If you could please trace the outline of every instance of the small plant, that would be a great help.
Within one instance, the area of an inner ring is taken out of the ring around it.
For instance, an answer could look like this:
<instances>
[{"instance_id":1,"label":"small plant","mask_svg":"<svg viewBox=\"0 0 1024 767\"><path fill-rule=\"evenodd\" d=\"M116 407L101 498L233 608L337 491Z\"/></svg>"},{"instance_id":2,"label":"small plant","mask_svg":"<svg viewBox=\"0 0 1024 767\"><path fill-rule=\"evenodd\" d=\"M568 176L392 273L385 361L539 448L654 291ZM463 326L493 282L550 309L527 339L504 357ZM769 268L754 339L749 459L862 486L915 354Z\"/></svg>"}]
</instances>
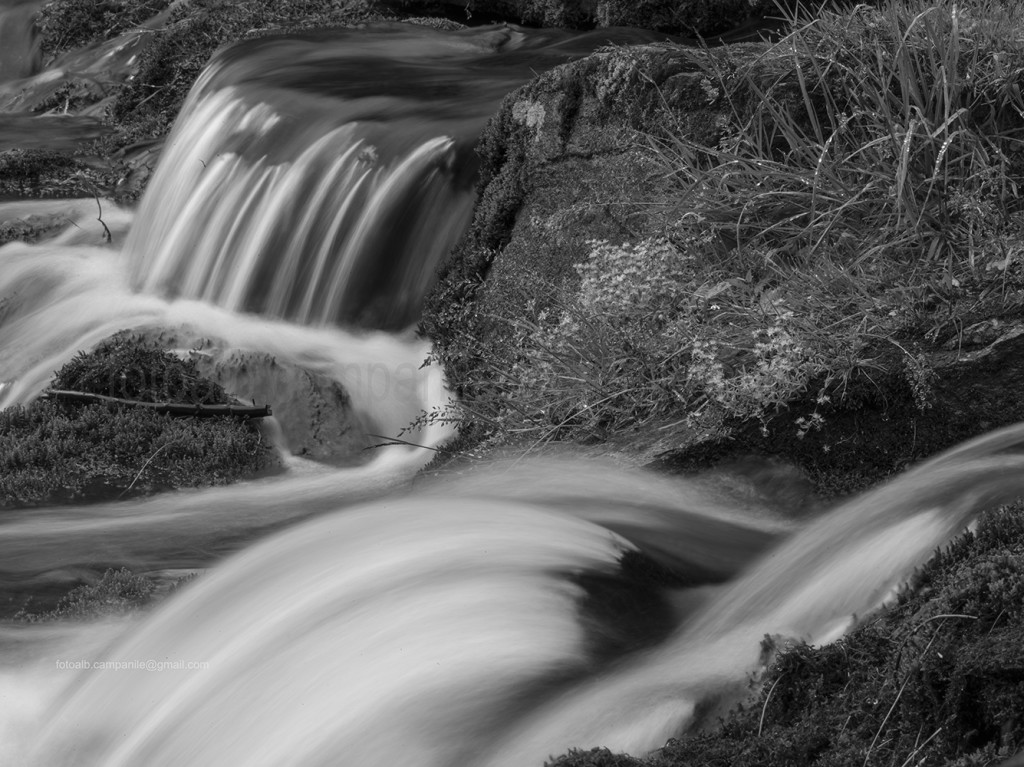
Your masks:
<instances>
[{"instance_id":1,"label":"small plant","mask_svg":"<svg viewBox=\"0 0 1024 767\"><path fill-rule=\"evenodd\" d=\"M38 613L29 612L27 607L14 615L15 620L33 623L61 620L84 620L121 615L146 606L153 598L154 586L151 581L124 568L112 569L106 571L100 580L93 584L78 586L59 599L54 609Z\"/></svg>"}]
</instances>

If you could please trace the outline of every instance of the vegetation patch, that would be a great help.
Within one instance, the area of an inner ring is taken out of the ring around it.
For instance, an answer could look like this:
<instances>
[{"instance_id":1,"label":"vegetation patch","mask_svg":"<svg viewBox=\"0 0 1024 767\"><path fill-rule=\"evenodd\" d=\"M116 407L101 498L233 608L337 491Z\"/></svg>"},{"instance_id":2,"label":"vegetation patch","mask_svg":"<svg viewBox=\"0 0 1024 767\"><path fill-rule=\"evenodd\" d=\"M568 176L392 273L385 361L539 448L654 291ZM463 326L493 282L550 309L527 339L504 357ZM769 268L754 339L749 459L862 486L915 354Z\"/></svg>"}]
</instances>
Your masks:
<instances>
[{"instance_id":1,"label":"vegetation patch","mask_svg":"<svg viewBox=\"0 0 1024 767\"><path fill-rule=\"evenodd\" d=\"M1021 181L1024 177L1024 38L1018 5L902 0L791 22L794 31L770 46L694 53L703 105L715 119L714 141L677 117L697 107L677 105L664 88L660 123L679 127L653 134L635 159L664 185L648 205L659 210L630 235L592 240L569 274L548 280L540 268L501 288L522 299L478 303L487 285L472 287L442 310L459 319L452 334L439 339L439 353L464 404L423 417L459 419L492 439L600 439L626 428L681 428L698 440L722 437L736 422L769 422L786 404L800 402L803 410L786 414L794 436L813 434L840 408L855 407L865 391L893 378L904 382L919 413L932 406L933 373L925 353L965 342L963 331L980 314L1019 318L1024 312L1024 283ZM492 274L509 248L499 241L477 254L481 269ZM630 81L644 78L645 62L628 67L629 49L621 56ZM460 359L485 360L475 369L457 364Z\"/></svg>"},{"instance_id":2,"label":"vegetation patch","mask_svg":"<svg viewBox=\"0 0 1024 767\"><path fill-rule=\"evenodd\" d=\"M168 6L170 0L51 0L41 9L38 22L41 48L45 56L51 57L70 49L112 38L151 18Z\"/></svg>"},{"instance_id":3,"label":"vegetation patch","mask_svg":"<svg viewBox=\"0 0 1024 767\"><path fill-rule=\"evenodd\" d=\"M800 645L784 648L767 674L756 700L729 715L715 730L671 742L647 759L638 760L600 750L569 754L550 763L554 767L677 767L694 764L769 767L940 764L965 766L997 763L1024 748L1024 509L1018 505L983 515L976 533L966 535L924 567L895 605L835 644L819 647Z\"/></svg>"},{"instance_id":4,"label":"vegetation patch","mask_svg":"<svg viewBox=\"0 0 1024 767\"><path fill-rule=\"evenodd\" d=\"M221 485L277 469L277 455L251 422L231 417L181 418L156 414L150 410L106 403L82 405L61 401L41 400L26 406L15 406L0 412L0 508L115 499L175 488ZM92 352L80 354L54 375L53 387L147 402L226 403L230 400L219 386L199 377L192 362L181 360L126 334L103 343Z\"/></svg>"},{"instance_id":5,"label":"vegetation patch","mask_svg":"<svg viewBox=\"0 0 1024 767\"><path fill-rule=\"evenodd\" d=\"M355 0L348 2L327 2L323 0L252 0L243 4L231 0L191 0L174 8L164 29L160 30L140 57L136 75L119 91L108 116L118 132L109 142L112 150L165 135L170 129L190 89L214 51L222 45L255 35L284 31L345 26L381 19L380 15L369 10L369 4Z\"/></svg>"},{"instance_id":6,"label":"vegetation patch","mask_svg":"<svg viewBox=\"0 0 1024 767\"><path fill-rule=\"evenodd\" d=\"M111 568L95 583L78 586L60 598L52 609L32 613L27 606L13 616L15 620L32 623L48 622L56 620L86 620L123 615L149 605L154 597L155 586L153 582L125 568L115 569Z\"/></svg>"},{"instance_id":7,"label":"vegetation patch","mask_svg":"<svg viewBox=\"0 0 1024 767\"><path fill-rule=\"evenodd\" d=\"M35 197L48 198L91 196L95 188L91 180L92 176L91 170L84 161L69 154L47 150L8 150L0 153L0 199Z\"/></svg>"}]
</instances>

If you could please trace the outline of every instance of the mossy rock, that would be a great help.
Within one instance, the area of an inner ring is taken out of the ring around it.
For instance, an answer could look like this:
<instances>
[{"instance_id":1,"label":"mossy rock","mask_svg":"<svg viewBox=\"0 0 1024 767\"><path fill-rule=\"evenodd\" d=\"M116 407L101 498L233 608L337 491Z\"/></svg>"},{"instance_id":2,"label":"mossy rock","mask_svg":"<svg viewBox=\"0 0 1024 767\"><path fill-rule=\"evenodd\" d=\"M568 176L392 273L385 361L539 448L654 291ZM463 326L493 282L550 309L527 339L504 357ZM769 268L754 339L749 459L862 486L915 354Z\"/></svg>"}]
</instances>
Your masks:
<instances>
[{"instance_id":1,"label":"mossy rock","mask_svg":"<svg viewBox=\"0 0 1024 767\"><path fill-rule=\"evenodd\" d=\"M438 283L427 300L421 330L435 341L438 355L449 371L449 380L466 395L471 389L460 386L488 365L502 367L509 348L500 317L527 317L545 308L544 292L579 280L574 267L586 257L594 238L616 242L665 230L665 186L662 174L648 162L644 143L674 131L706 146L716 144L730 119L723 104L710 97L700 57L723 55L670 44L650 44L600 51L581 60L553 69L508 95L483 132L478 147L481 163L479 195L471 227L442 267ZM763 47L751 44L733 47L728 55L739 60L753 58Z\"/></svg>"},{"instance_id":2,"label":"mossy rock","mask_svg":"<svg viewBox=\"0 0 1024 767\"><path fill-rule=\"evenodd\" d=\"M42 399L26 406L16 406L0 411L0 508L96 501L143 495L176 488L222 485L280 470L280 459L254 423L232 417L182 418L159 414L152 410L111 403L84 404ZM180 402L192 404L221 404L229 401L222 388L199 376L194 365L180 360L127 334L107 341L91 352L80 354L55 374L54 387L145 402Z\"/></svg>"},{"instance_id":3,"label":"mossy rock","mask_svg":"<svg viewBox=\"0 0 1024 767\"><path fill-rule=\"evenodd\" d=\"M954 334L929 344L918 338L901 338L899 346L880 343L871 356L878 361L878 370L866 371L849 381L845 399L820 405L812 394L794 401L762 423L730 422L730 437L665 452L652 467L673 471L697 471L734 457L755 455L780 457L801 467L824 496L837 497L860 491L946 448L999 427L1024 420L1024 404L1016 394L1024 380L1024 310L997 317L994 307L986 320L976 323L994 333ZM816 410L824 419L821 429L800 430L795 421ZM923 371L925 380L914 377Z\"/></svg>"}]
</instances>

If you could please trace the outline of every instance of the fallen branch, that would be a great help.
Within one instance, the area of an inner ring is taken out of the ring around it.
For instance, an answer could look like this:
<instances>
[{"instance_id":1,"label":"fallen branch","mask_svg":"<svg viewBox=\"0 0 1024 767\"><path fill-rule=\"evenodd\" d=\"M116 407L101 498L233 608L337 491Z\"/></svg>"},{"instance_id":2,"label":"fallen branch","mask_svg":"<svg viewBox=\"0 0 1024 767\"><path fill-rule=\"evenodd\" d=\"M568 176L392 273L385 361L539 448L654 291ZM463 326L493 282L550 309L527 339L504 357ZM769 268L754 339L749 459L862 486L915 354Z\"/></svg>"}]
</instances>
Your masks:
<instances>
[{"instance_id":1,"label":"fallen branch","mask_svg":"<svg viewBox=\"0 0 1024 767\"><path fill-rule=\"evenodd\" d=\"M228 415L239 417L256 418L270 417L272 413L270 405L252 406L225 404L153 403L76 391L47 389L43 393L44 397L58 400L88 403L109 403L151 409L158 413L197 417L208 417Z\"/></svg>"},{"instance_id":2,"label":"fallen branch","mask_svg":"<svg viewBox=\"0 0 1024 767\"><path fill-rule=\"evenodd\" d=\"M97 220L103 227L105 233L104 238L107 243L112 243L112 234L102 217L102 208L98 194L94 193L94 197L97 203L98 209L98 215Z\"/></svg>"}]
</instances>

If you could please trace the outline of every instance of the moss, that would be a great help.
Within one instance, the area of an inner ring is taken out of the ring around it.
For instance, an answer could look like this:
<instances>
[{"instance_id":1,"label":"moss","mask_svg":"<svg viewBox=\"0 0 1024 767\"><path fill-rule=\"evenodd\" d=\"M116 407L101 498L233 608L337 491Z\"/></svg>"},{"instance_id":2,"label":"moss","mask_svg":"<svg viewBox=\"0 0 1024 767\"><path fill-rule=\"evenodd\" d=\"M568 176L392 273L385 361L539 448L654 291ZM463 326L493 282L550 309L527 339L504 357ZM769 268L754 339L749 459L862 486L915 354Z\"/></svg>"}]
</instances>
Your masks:
<instances>
[{"instance_id":1,"label":"moss","mask_svg":"<svg viewBox=\"0 0 1024 767\"><path fill-rule=\"evenodd\" d=\"M588 241L600 237L617 243L637 230L658 230L663 190L642 149L650 137L681 130L699 141L715 143L721 130L716 119L721 108L704 101L695 60L704 54L672 46L651 45L634 48L609 49L543 74L506 98L483 132L477 149L481 159L480 190L472 225L440 272L439 281L428 298L420 330L434 340L436 353L457 392L475 404L502 401L501 383L514 365L513 325L523 319L532 322L562 288L580 282L575 268L591 250ZM485 404L479 412L486 420L498 412ZM477 424L473 432L483 436L494 429ZM759 47L744 48L752 57Z\"/></svg>"},{"instance_id":2,"label":"moss","mask_svg":"<svg viewBox=\"0 0 1024 767\"><path fill-rule=\"evenodd\" d=\"M51 388L77 391L145 402L181 402L193 404L228 404L231 400L220 385L200 377L195 363L192 359L182 360L130 334L122 334L104 342L90 352L80 352L55 374Z\"/></svg>"},{"instance_id":3,"label":"moss","mask_svg":"<svg viewBox=\"0 0 1024 767\"><path fill-rule=\"evenodd\" d=\"M149 608L176 593L197 577L196 573L171 577L157 573L139 574L123 567L98 570L93 577L83 579L76 585L53 583L45 585L29 584L23 589L5 589L8 605L0 604L0 617L18 622L35 623L70 620L75 621L100 619L119 616Z\"/></svg>"},{"instance_id":4,"label":"moss","mask_svg":"<svg viewBox=\"0 0 1024 767\"><path fill-rule=\"evenodd\" d=\"M51 0L43 6L39 16L40 45L45 55L52 57L66 50L114 37L147 20L166 8L170 0Z\"/></svg>"},{"instance_id":5,"label":"moss","mask_svg":"<svg viewBox=\"0 0 1024 767\"><path fill-rule=\"evenodd\" d=\"M91 181L92 173L84 162L68 154L49 150L8 150L0 153L0 199L7 197L35 197L48 198L86 196L91 195L94 188Z\"/></svg>"},{"instance_id":6,"label":"moss","mask_svg":"<svg viewBox=\"0 0 1024 767\"><path fill-rule=\"evenodd\" d=\"M204 419L176 418L145 409L105 404L82 405L42 399L28 406L15 406L0 412L0 508L101 500L140 495L173 488L220 485L274 470L279 459L252 423L229 417ZM223 389L197 376L192 362L183 362L132 337L122 336L78 356L55 374L54 387L145 401L215 403L228 401Z\"/></svg>"},{"instance_id":7,"label":"moss","mask_svg":"<svg viewBox=\"0 0 1024 767\"><path fill-rule=\"evenodd\" d=\"M588 751L574 750L554 761L545 763L551 767L555 765L559 767L642 767L643 762L626 755L614 754L607 749L597 748Z\"/></svg>"}]
</instances>

